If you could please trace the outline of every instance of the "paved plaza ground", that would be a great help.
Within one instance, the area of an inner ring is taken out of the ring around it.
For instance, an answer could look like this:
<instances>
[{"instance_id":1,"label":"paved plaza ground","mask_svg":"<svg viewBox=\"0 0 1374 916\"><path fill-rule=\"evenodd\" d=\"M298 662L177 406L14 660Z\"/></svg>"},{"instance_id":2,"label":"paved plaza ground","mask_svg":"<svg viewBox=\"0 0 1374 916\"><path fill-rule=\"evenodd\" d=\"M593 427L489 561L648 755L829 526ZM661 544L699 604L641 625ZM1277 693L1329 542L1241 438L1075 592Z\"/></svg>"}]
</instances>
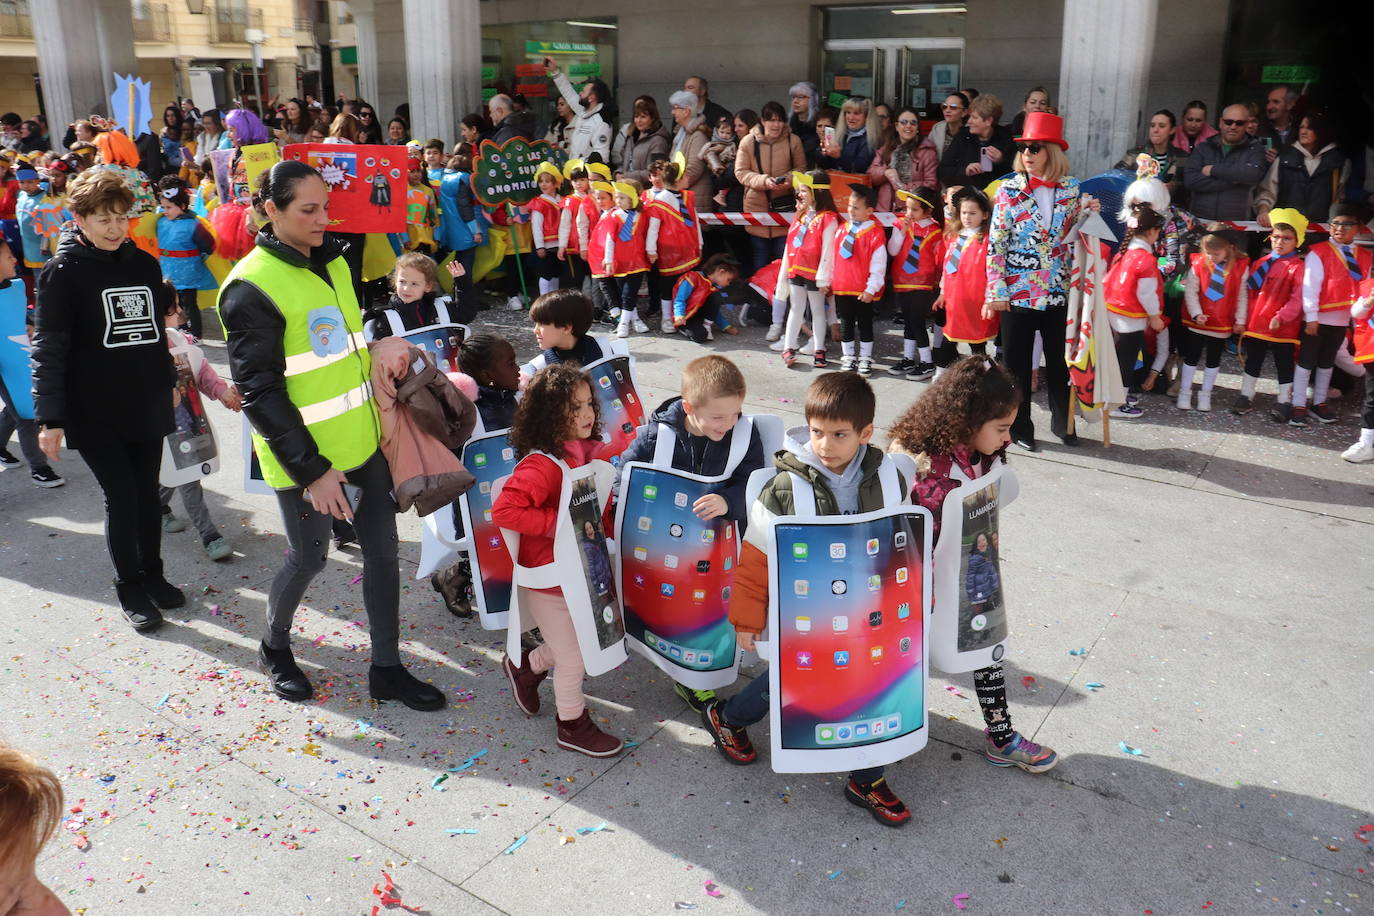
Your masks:
<instances>
[{"instance_id":1,"label":"paved plaza ground","mask_svg":"<svg viewBox=\"0 0 1374 916\"><path fill-rule=\"evenodd\" d=\"M1228 357L1213 414L1178 413L1165 398L1147 397L1145 419L1113 424L1114 446L1104 451L1094 425L1076 450L1047 441L1039 455L1012 454L1023 494L1003 514L1002 556L1012 624L1007 683L1015 726L1060 753L1061 765L1043 776L991 768L981 759L982 727L969 676L931 676L929 747L888 772L915 817L905 830L888 830L842 799L840 775L787 775L725 764L664 676L640 659L585 684L594 716L637 747L604 762L556 749L549 688L542 717L518 712L499 666L503 636L449 615L427 581L412 581L420 523L403 516L403 656L414 672L447 691L451 706L437 714L367 700L368 649L356 551L334 552L297 617L296 655L316 685L317 700L300 706L275 698L254 665L267 587L285 546L274 500L242 493L238 419L213 406L225 466L205 484L214 516L237 550L232 562L209 562L192 531L164 537L168 574L192 599L153 636L134 635L113 603L98 487L73 452L58 465L67 487L36 490L21 467L0 476L0 739L30 751L61 776L71 814L38 870L75 914L370 914L385 871L405 904L434 915L491 913L715 913L1222 914L1374 913L1374 827L1374 782L1369 761L1374 607L1374 469L1338 459L1358 427L1354 404L1338 404L1339 426L1298 431L1269 422L1272 377L1245 419L1224 412L1240 379ZM785 371L756 328L713 346L736 357L751 383L746 409L798 421L810 367ZM631 340L644 399L653 405L674 392L682 365L707 348L657 335ZM876 374L880 431L927 386ZM477 324L506 330L524 358L534 340L511 313L485 311ZM877 354L884 363L897 355L899 334L884 320ZM435 776L476 756L475 764L434 787ZM206 353L223 371L223 343L208 339Z\"/></svg>"}]
</instances>

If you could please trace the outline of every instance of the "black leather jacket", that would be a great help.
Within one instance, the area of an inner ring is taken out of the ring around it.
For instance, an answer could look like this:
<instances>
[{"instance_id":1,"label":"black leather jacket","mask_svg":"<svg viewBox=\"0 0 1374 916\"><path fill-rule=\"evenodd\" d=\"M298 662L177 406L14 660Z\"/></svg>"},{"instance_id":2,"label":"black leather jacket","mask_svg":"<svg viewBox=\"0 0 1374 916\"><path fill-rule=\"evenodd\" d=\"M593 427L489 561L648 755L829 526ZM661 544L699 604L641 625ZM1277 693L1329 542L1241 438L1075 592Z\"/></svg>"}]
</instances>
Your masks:
<instances>
[{"instance_id":1,"label":"black leather jacket","mask_svg":"<svg viewBox=\"0 0 1374 916\"><path fill-rule=\"evenodd\" d=\"M219 310L225 330L231 374L243 398L243 411L256 431L262 435L288 475L303 488L322 477L332 465L321 453L286 389L284 344L285 318L272 301L254 284L236 280L224 288L219 299ZM277 239L268 225L257 234L255 245L289 264L312 272L330 284L327 264L345 253L349 244L329 234L322 245L312 250L309 258Z\"/></svg>"}]
</instances>

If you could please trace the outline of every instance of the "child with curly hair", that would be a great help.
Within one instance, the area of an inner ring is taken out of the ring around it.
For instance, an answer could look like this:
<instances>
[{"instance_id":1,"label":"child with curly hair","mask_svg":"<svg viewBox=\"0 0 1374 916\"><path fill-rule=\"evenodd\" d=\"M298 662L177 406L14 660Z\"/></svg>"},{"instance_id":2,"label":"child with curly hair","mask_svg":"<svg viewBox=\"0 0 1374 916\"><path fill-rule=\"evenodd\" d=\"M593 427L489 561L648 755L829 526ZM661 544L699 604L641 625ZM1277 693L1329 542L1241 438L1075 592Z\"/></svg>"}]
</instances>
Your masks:
<instances>
[{"instance_id":1,"label":"child with curly hair","mask_svg":"<svg viewBox=\"0 0 1374 916\"><path fill-rule=\"evenodd\" d=\"M934 520L934 540L939 541L944 500L961 482L952 475L956 463L963 476L971 481L989 472L996 462L1003 462L1021 399L1015 381L1005 367L987 356L977 354L958 361L936 378L927 392L896 421L890 431L890 450L906 451L916 459L917 471L911 494L912 502L930 509ZM996 767L1016 766L1028 772L1043 772L1053 767L1058 759L1055 752L1020 735L1013 728L1008 708L1002 666L993 665L974 672L974 685L985 721L985 758Z\"/></svg>"},{"instance_id":2,"label":"child with curly hair","mask_svg":"<svg viewBox=\"0 0 1374 916\"><path fill-rule=\"evenodd\" d=\"M557 363L540 370L531 380L516 412L509 440L521 459L495 501L491 512L498 527L521 533L518 564L536 568L553 562L553 531L557 522L563 475L555 457L574 469L595 460L602 448L599 405L593 393L590 377L575 364ZM600 730L589 717L581 687L585 669L569 610L561 588L531 589L520 587L520 606L529 612L531 624L538 627L545 643L533 650L524 650L518 667L508 655L502 663L518 707L530 716L540 712L539 685L553 668L558 746L594 757L610 757L620 752L624 742Z\"/></svg>"}]
</instances>

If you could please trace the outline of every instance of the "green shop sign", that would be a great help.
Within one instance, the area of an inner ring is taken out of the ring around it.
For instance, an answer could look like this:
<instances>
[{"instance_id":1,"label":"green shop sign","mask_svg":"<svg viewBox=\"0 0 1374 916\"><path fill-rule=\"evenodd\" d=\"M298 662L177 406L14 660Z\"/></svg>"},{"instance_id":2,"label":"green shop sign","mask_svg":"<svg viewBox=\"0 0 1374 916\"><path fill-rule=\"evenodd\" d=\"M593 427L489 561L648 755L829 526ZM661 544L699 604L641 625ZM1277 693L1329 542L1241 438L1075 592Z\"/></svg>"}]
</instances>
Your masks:
<instances>
[{"instance_id":1,"label":"green shop sign","mask_svg":"<svg viewBox=\"0 0 1374 916\"><path fill-rule=\"evenodd\" d=\"M496 67L485 65L481 67L481 80L485 82L488 81L492 81L496 79Z\"/></svg>"},{"instance_id":2,"label":"green shop sign","mask_svg":"<svg viewBox=\"0 0 1374 916\"><path fill-rule=\"evenodd\" d=\"M596 46L592 44L568 42L557 42L526 40L525 45L526 56L563 55L573 55L592 54L596 53Z\"/></svg>"},{"instance_id":3,"label":"green shop sign","mask_svg":"<svg viewBox=\"0 0 1374 916\"><path fill-rule=\"evenodd\" d=\"M589 63L573 63L567 68L570 76L575 77L593 78L601 76L601 66L599 62L591 62Z\"/></svg>"},{"instance_id":4,"label":"green shop sign","mask_svg":"<svg viewBox=\"0 0 1374 916\"><path fill-rule=\"evenodd\" d=\"M1320 68L1315 66L1291 65L1287 66L1277 65L1269 65L1262 68L1261 81L1266 84L1279 83L1310 83L1317 82L1320 78Z\"/></svg>"}]
</instances>

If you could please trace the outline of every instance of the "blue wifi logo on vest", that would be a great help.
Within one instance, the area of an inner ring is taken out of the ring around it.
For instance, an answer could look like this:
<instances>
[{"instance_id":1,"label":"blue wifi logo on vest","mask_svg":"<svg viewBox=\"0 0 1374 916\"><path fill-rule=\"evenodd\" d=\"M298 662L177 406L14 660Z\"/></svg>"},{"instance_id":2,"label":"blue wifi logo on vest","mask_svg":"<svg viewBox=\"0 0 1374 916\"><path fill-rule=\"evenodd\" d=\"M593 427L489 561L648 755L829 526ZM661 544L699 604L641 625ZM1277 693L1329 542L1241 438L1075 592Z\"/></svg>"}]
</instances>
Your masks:
<instances>
[{"instance_id":1,"label":"blue wifi logo on vest","mask_svg":"<svg viewBox=\"0 0 1374 916\"><path fill-rule=\"evenodd\" d=\"M308 323L312 351L316 356L324 357L345 352L347 347L348 333L342 312L334 305L311 310L308 314Z\"/></svg>"}]
</instances>

